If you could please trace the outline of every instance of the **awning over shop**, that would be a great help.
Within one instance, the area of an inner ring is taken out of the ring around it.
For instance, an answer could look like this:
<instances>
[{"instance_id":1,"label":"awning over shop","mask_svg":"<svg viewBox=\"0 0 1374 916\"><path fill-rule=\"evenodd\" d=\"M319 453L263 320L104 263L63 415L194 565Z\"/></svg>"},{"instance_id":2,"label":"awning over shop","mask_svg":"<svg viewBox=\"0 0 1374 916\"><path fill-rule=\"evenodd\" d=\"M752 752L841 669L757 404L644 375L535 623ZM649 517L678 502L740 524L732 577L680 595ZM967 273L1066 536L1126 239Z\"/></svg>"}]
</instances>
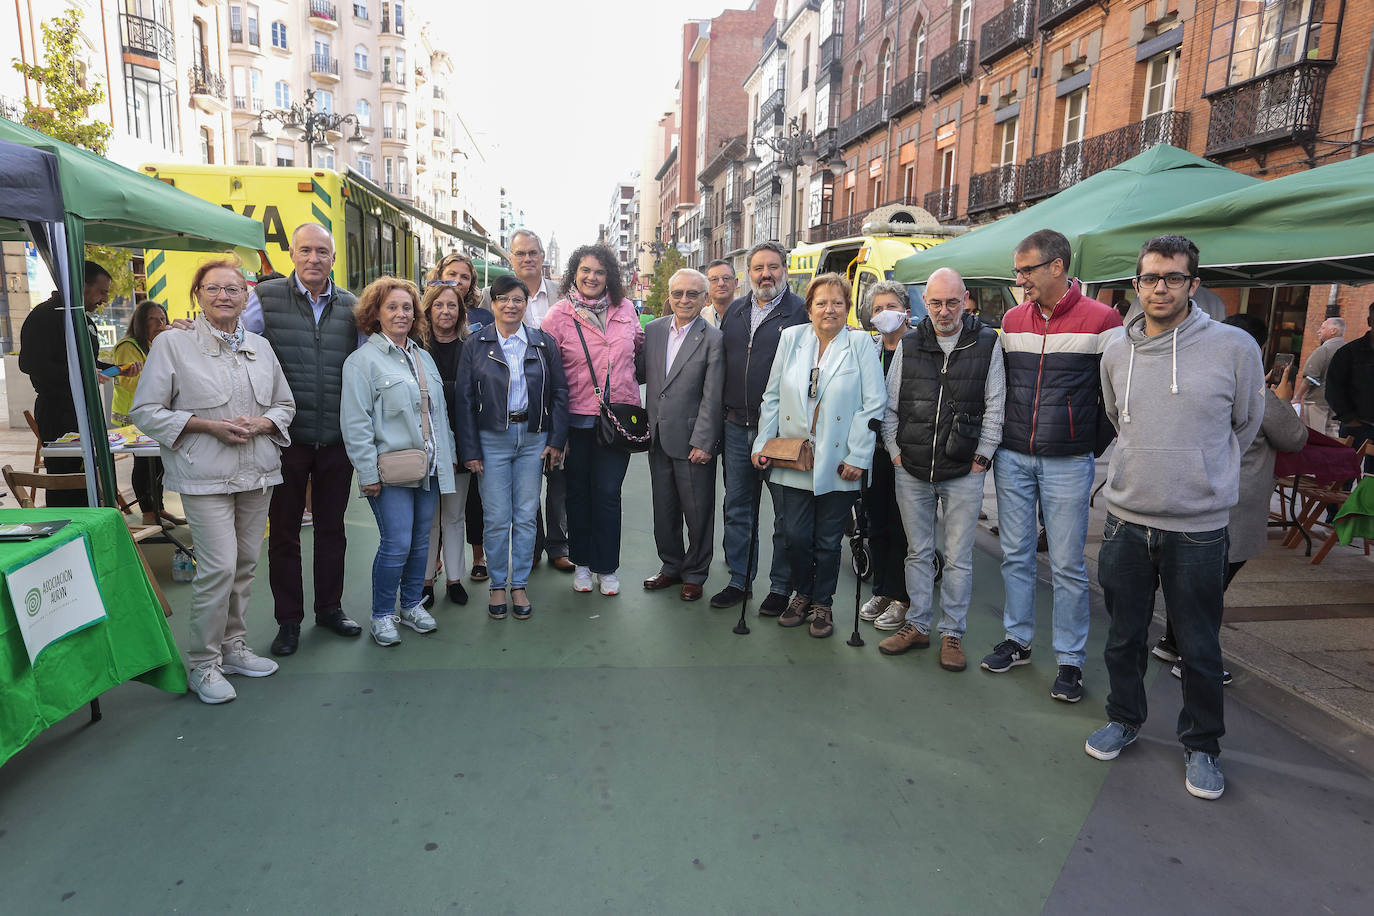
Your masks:
<instances>
[{"instance_id":1,"label":"awning over shop","mask_svg":"<svg viewBox=\"0 0 1374 916\"><path fill-rule=\"evenodd\" d=\"M1081 242L1085 235L1153 215L1162 211L1262 182L1172 146L1160 144L1119 165L1096 174L1038 204L916 254L897 263L894 277L901 282L923 282L936 268L947 267L957 270L971 287L1011 285L1014 247L1025 237L1041 228L1052 228L1067 236L1074 250L1069 274L1087 279L1081 268ZM1135 254L1148 233L1130 247L1132 274Z\"/></svg>"},{"instance_id":2,"label":"awning over shop","mask_svg":"<svg viewBox=\"0 0 1374 916\"><path fill-rule=\"evenodd\" d=\"M1205 284L1212 287L1374 282L1374 155L1332 163L1170 209L1159 209L1134 221L1100 229L1082 243L1080 276L1090 282L1124 282L1134 275L1138 246L1150 238L1167 232L1185 235L1197 244L1201 252L1200 271Z\"/></svg>"}]
</instances>

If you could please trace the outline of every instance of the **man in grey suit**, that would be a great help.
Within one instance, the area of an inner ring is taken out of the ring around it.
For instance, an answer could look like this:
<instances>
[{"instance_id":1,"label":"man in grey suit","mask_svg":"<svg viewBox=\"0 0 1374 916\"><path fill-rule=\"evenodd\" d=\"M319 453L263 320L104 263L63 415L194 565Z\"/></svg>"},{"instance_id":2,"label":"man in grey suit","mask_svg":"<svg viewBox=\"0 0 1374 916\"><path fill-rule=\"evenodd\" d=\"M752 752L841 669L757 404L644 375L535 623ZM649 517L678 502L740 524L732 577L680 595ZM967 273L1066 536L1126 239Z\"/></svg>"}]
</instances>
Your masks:
<instances>
[{"instance_id":1,"label":"man in grey suit","mask_svg":"<svg viewBox=\"0 0 1374 916\"><path fill-rule=\"evenodd\" d=\"M707 297L707 278L695 269L681 269L670 278L668 299L672 313L648 323L636 367L639 380L645 384L649 424L653 438L649 455L656 547L662 562L660 572L642 582L646 590L659 590L681 583L680 598L686 602L700 599L713 554L716 459L722 437L724 362L722 334L700 316ZM682 530L685 521L688 542L684 550Z\"/></svg>"},{"instance_id":2,"label":"man in grey suit","mask_svg":"<svg viewBox=\"0 0 1374 916\"><path fill-rule=\"evenodd\" d=\"M543 275L545 253L538 235L522 227L513 233L510 242L510 251L514 273L527 287L529 295L524 324L537 329L550 309L558 300L558 285ZM546 490L543 509L538 513L533 562L537 565L542 554L546 552L551 566L560 571L572 572L575 565L569 560L568 532L566 510L566 479L563 467L553 467L545 470ZM491 310L489 287L482 292L482 307Z\"/></svg>"}]
</instances>

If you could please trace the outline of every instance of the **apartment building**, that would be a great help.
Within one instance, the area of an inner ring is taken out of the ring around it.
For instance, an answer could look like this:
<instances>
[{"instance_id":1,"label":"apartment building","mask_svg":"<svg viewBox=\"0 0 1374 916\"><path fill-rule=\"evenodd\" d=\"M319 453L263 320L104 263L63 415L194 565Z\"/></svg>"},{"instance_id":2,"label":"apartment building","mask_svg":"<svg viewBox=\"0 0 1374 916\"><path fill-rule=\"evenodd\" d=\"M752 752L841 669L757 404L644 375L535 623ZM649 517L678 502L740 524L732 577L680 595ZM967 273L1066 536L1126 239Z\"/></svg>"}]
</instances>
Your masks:
<instances>
[{"instance_id":1,"label":"apartment building","mask_svg":"<svg viewBox=\"0 0 1374 916\"><path fill-rule=\"evenodd\" d=\"M632 231L635 219L634 208L638 174L616 184L610 202L607 222L605 223L606 243L615 254L623 277L627 282L634 272L635 262L635 252Z\"/></svg>"}]
</instances>

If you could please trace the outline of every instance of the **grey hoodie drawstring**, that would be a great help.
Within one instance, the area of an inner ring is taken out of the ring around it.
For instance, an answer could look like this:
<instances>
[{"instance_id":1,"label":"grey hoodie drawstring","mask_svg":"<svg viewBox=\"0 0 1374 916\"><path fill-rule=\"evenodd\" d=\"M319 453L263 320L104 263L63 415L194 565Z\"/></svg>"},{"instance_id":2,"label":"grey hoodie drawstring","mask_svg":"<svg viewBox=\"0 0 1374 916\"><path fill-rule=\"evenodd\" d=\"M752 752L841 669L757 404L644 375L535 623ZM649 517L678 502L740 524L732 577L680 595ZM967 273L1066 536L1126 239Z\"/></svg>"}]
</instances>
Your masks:
<instances>
[{"instance_id":1,"label":"grey hoodie drawstring","mask_svg":"<svg viewBox=\"0 0 1374 916\"><path fill-rule=\"evenodd\" d=\"M1171 373L1172 371L1170 394L1177 394L1179 390L1177 379L1177 349L1178 325L1173 329L1171 356L1172 362Z\"/></svg>"},{"instance_id":2,"label":"grey hoodie drawstring","mask_svg":"<svg viewBox=\"0 0 1374 916\"><path fill-rule=\"evenodd\" d=\"M1130 346L1130 354L1128 364L1128 372L1126 382L1121 418L1123 423L1130 423L1131 421L1129 406L1129 400L1134 359L1136 348L1133 342Z\"/></svg>"}]
</instances>

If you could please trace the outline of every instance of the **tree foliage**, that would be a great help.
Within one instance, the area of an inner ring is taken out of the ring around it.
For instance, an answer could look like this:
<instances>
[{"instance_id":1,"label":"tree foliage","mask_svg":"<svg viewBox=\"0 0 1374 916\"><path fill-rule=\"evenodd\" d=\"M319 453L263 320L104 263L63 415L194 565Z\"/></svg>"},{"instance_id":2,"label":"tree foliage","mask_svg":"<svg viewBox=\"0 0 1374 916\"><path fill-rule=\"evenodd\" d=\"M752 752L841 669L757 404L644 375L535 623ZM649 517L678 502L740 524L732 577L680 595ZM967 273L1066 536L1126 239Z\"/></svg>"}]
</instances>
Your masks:
<instances>
[{"instance_id":1,"label":"tree foliage","mask_svg":"<svg viewBox=\"0 0 1374 916\"><path fill-rule=\"evenodd\" d=\"M655 265L649 293L644 302L644 313L656 316L668 314L667 306L668 288L669 280L676 271L686 266L685 258L676 248L669 246Z\"/></svg>"},{"instance_id":2,"label":"tree foliage","mask_svg":"<svg viewBox=\"0 0 1374 916\"><path fill-rule=\"evenodd\" d=\"M48 136L105 156L113 126L102 121L86 119L87 110L106 101L105 88L94 80L83 86L78 47L82 14L77 8L41 24L44 51L42 62L31 64L13 60L14 69L41 88L44 104L40 105L25 97L22 121L25 125ZM86 256L106 269L112 276L111 291L113 295L129 296L134 292L135 280L128 250L109 246L87 245Z\"/></svg>"}]
</instances>

